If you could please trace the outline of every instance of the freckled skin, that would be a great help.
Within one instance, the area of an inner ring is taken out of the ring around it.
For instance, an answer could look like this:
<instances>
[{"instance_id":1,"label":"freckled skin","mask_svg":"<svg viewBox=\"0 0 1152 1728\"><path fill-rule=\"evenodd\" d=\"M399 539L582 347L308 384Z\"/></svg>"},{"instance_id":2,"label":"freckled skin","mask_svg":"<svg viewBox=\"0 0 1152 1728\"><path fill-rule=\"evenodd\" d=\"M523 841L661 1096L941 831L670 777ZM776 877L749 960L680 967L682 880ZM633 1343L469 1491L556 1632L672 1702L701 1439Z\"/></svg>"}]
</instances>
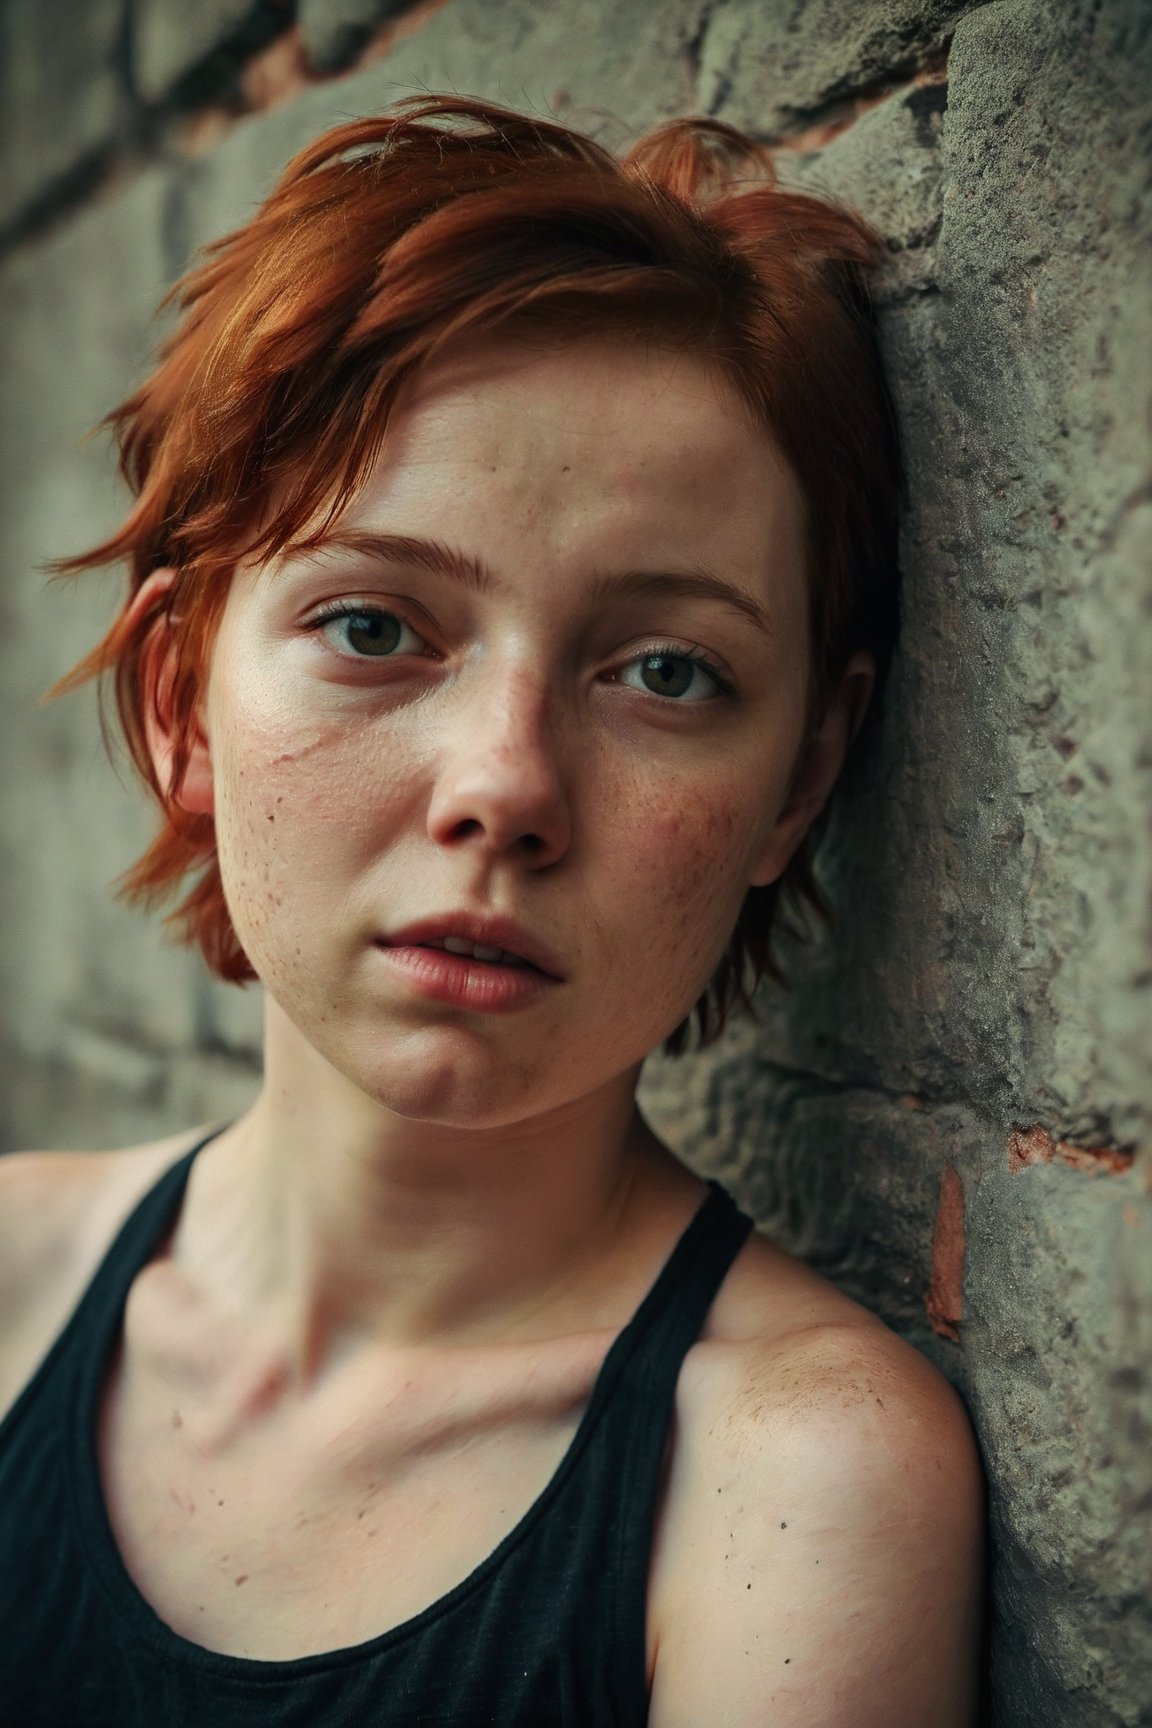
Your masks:
<instances>
[{"instance_id":1,"label":"freckled skin","mask_svg":"<svg viewBox=\"0 0 1152 1728\"><path fill-rule=\"evenodd\" d=\"M798 490L767 436L754 430L702 360L590 341L553 354L492 342L439 360L405 396L375 468L341 526L436 539L485 562L495 581L480 593L438 575L327 555L319 565L293 560L235 577L213 656L206 713L219 858L237 933L286 1024L359 1090L401 1114L442 1122L499 1124L541 1113L606 1086L631 1084L637 1064L686 1014L718 962L749 884L777 876L798 838L781 813L801 737L807 657L805 589ZM382 967L373 938L431 913L477 905L514 917L558 954L566 982L512 1016L482 1016L416 999ZM302 626L320 603L345 596L396 609L429 647L352 667L327 636ZM620 681L629 656L666 643L715 655L739 693L682 703ZM597 581L621 572L704 568L736 585L768 611L772 638L720 601L649 593L624 603L599 599Z\"/></svg>"},{"instance_id":2,"label":"freckled skin","mask_svg":"<svg viewBox=\"0 0 1152 1728\"><path fill-rule=\"evenodd\" d=\"M609 1348L700 1203L702 1185L648 1135L632 1097L640 1060L687 1012L721 955L748 886L777 876L828 789L869 677L805 739L806 606L799 503L789 474L702 363L587 341L556 355L495 344L446 356L412 390L344 527L440 541L492 570L487 588L353 551L240 571L230 592L200 715L204 731L180 794L191 812L214 813L223 879L240 938L267 987L266 1078L252 1110L197 1155L171 1243L135 1278L102 1407L100 1468L112 1530L131 1578L167 1625L215 1650L277 1661L362 1642L435 1603L498 1547L554 1473ZM770 1244L750 1240L736 1260L678 1377L674 1429L649 1570L647 1654L653 1722L757 1719L792 1699L806 1724L878 1694L875 1721L933 1721L940 1697L964 1700L979 1566L977 1476L900 1341ZM428 1001L383 942L406 923L465 907L512 917L552 951L564 979L503 1016ZM707 654L735 695L692 670L694 701L668 696L664 662ZM165 1141L115 1160L141 1188L178 1150ZM681 591L704 570L734 586L745 609ZM889 1709L882 1688L908 1669L927 1706ZM168 740L159 699L148 738L162 774Z\"/></svg>"}]
</instances>

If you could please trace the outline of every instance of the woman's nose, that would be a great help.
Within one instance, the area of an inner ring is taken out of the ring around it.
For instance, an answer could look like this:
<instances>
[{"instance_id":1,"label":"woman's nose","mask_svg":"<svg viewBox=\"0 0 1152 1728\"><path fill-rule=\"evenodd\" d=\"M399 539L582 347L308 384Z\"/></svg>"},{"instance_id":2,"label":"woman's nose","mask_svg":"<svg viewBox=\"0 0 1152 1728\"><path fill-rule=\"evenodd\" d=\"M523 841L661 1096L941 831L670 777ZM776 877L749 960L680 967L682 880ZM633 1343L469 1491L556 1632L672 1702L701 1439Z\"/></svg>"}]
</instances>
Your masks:
<instances>
[{"instance_id":1,"label":"woman's nose","mask_svg":"<svg viewBox=\"0 0 1152 1728\"><path fill-rule=\"evenodd\" d=\"M428 832L441 845L475 845L497 854L515 854L537 869L553 863L566 853L571 840L571 814L568 789L557 754L554 718L538 681L523 676L502 679L499 689L478 689L452 713L440 756L439 769L429 807Z\"/></svg>"}]
</instances>

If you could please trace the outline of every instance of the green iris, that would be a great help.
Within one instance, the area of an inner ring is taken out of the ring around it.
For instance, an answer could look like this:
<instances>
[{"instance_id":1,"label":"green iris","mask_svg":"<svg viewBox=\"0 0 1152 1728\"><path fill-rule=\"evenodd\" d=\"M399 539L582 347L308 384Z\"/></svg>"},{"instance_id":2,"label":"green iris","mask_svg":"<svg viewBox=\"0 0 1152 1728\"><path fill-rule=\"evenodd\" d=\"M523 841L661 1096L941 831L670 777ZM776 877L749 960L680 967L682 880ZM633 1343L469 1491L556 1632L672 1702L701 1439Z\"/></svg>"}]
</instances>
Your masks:
<instances>
[{"instance_id":1,"label":"green iris","mask_svg":"<svg viewBox=\"0 0 1152 1728\"><path fill-rule=\"evenodd\" d=\"M344 615L345 640L357 653L373 656L387 655L394 652L400 640L402 627L400 620L389 612L374 611L350 612Z\"/></svg>"},{"instance_id":2,"label":"green iris","mask_svg":"<svg viewBox=\"0 0 1152 1728\"><path fill-rule=\"evenodd\" d=\"M664 654L649 656L641 664L641 676L647 688L657 694L670 697L682 696L689 690L698 669L694 662L684 657Z\"/></svg>"}]
</instances>

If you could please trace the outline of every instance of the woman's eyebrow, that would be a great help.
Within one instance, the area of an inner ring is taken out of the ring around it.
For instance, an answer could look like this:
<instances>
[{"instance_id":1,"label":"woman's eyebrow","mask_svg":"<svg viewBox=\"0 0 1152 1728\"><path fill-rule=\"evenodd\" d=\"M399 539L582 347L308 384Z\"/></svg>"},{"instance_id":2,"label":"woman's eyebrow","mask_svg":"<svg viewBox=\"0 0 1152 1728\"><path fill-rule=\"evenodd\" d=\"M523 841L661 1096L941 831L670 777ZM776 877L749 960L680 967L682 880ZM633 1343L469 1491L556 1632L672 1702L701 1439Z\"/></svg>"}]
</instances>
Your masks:
<instances>
[{"instance_id":1,"label":"woman's eyebrow","mask_svg":"<svg viewBox=\"0 0 1152 1728\"><path fill-rule=\"evenodd\" d=\"M321 557L330 550L346 550L382 563L413 565L450 578L480 593L499 587L497 579L480 558L431 538L375 531L334 529L318 536L293 543L286 548L286 556ZM769 637L774 633L768 614L762 605L738 585L702 568L667 571L639 570L597 577L591 595L594 603L653 596L711 600L733 608Z\"/></svg>"},{"instance_id":2,"label":"woman's eyebrow","mask_svg":"<svg viewBox=\"0 0 1152 1728\"><path fill-rule=\"evenodd\" d=\"M285 557L321 558L330 551L349 551L378 562L416 566L451 578L476 591L485 592L497 586L495 578L481 560L439 541L423 537L381 532L333 529L318 535L290 543L285 549Z\"/></svg>"},{"instance_id":3,"label":"woman's eyebrow","mask_svg":"<svg viewBox=\"0 0 1152 1728\"><path fill-rule=\"evenodd\" d=\"M775 634L766 609L741 587L704 569L683 569L668 571L633 571L598 578L593 591L594 600L604 601L652 596L705 599L724 604L737 611L769 637Z\"/></svg>"}]
</instances>

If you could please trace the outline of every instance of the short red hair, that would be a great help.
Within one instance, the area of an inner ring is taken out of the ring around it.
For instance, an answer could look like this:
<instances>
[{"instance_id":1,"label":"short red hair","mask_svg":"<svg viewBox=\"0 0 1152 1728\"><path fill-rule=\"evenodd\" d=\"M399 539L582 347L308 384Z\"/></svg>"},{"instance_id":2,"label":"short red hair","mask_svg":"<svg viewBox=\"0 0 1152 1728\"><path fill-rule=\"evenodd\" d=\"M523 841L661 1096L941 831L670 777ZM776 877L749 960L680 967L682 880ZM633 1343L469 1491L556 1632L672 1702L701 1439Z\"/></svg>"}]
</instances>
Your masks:
<instances>
[{"instance_id":1,"label":"short red hair","mask_svg":"<svg viewBox=\"0 0 1152 1728\"><path fill-rule=\"evenodd\" d=\"M868 647L884 669L895 637L899 461L891 404L880 366L866 282L883 244L858 215L827 200L780 189L766 151L728 126L701 118L673 121L645 137L621 159L572 130L473 99L422 96L330 131L294 158L272 195L245 227L215 243L167 297L183 314L149 379L110 416L135 502L119 530L99 546L58 564L64 573L126 559L131 577L127 604L105 638L57 688L111 673L126 746L164 812L159 836L122 880L122 893L149 904L173 898L192 872L196 879L168 920L225 980L252 978L224 900L211 818L183 813L173 796L188 762L196 706L232 573L241 557L267 557L337 516L370 470L402 382L444 345L515 320L571 332L642 331L709 357L775 439L797 476L807 507L813 710L818 712L853 650ZM782 891L820 905L806 844L778 883L750 890L727 953L696 1013L705 1036L774 964L769 942ZM161 612L176 624L174 786L160 786L144 737L142 647ZM177 576L151 612L129 614L128 604L150 572L167 565Z\"/></svg>"}]
</instances>

